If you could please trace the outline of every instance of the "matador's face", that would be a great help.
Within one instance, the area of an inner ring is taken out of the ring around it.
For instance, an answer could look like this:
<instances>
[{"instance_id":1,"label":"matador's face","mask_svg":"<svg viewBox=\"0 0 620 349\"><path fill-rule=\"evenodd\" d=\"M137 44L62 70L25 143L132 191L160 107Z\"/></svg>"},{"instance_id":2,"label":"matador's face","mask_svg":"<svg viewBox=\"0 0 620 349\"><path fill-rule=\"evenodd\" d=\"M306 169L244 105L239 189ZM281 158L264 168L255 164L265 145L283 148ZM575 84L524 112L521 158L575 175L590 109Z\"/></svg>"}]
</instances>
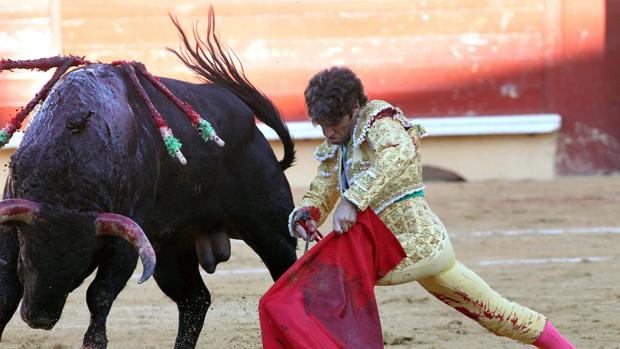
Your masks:
<instances>
[{"instance_id":1,"label":"matador's face","mask_svg":"<svg viewBox=\"0 0 620 349\"><path fill-rule=\"evenodd\" d=\"M349 140L358 118L357 113L358 115L359 108L356 107L351 113L343 115L338 123L334 125L323 125L319 124L322 130L323 134L330 144L339 145L343 144Z\"/></svg>"}]
</instances>

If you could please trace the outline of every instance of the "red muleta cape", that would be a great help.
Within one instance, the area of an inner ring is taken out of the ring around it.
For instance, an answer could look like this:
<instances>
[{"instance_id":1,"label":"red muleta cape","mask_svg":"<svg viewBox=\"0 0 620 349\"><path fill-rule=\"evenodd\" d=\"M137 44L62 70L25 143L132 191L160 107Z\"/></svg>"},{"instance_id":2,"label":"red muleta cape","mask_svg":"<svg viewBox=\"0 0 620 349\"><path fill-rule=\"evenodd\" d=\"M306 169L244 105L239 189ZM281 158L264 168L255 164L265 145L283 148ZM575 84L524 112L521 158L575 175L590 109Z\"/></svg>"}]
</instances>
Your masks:
<instances>
[{"instance_id":1,"label":"red muleta cape","mask_svg":"<svg viewBox=\"0 0 620 349\"><path fill-rule=\"evenodd\" d=\"M353 349L372 348L384 348L379 315L374 293L374 283L397 265L406 255L397 239L370 208L359 214L355 225L347 232L341 235L330 234L298 260L285 274L281 276L262 298L259 305L259 315L264 349L280 349L284 348L311 349L349 348Z\"/></svg>"}]
</instances>

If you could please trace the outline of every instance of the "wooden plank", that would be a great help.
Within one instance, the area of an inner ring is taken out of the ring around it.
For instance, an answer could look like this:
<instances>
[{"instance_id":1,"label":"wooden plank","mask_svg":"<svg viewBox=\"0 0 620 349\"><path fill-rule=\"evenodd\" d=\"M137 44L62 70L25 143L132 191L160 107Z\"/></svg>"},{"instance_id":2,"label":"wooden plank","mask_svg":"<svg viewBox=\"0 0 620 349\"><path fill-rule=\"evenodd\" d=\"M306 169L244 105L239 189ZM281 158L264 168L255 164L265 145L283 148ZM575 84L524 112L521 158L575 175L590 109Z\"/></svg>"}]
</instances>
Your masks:
<instances>
[{"instance_id":1,"label":"wooden plank","mask_svg":"<svg viewBox=\"0 0 620 349\"><path fill-rule=\"evenodd\" d=\"M382 65L386 64L427 67L450 65L467 66L504 62L538 62L541 58L541 53L533 48L539 46L541 39L538 35L520 34L509 35L499 34L472 38L479 43L471 44L468 39L461 36L426 37L422 36L379 38L371 38L365 37L346 40L339 38L299 40L281 40L240 42L232 47L247 68L277 65L306 66L348 64Z\"/></svg>"},{"instance_id":2,"label":"wooden plank","mask_svg":"<svg viewBox=\"0 0 620 349\"><path fill-rule=\"evenodd\" d=\"M244 1L215 0L218 33L239 54L250 80L274 99L288 119L305 119L302 93L309 78L319 70L331 65L345 64L354 68L365 82L371 97L385 98L402 105L408 112L438 115L485 111L489 113L535 109L540 101L541 78L540 67L546 62L543 11L545 0L498 0L358 1L350 0L335 2L324 0L299 2L290 0ZM171 0L153 2L144 0L132 1L113 0L106 2L86 0L61 3L63 50L65 54L86 55L88 59L107 62L118 59L142 60L154 74L175 77L189 81L198 81L165 47L178 48L178 37L165 14L174 10L187 29L195 19L205 19L210 1L193 1L190 5ZM0 77L4 90L10 88L11 93L0 93L0 105L26 103L43 84ZM4 52L16 52L5 45Z\"/></svg>"},{"instance_id":3,"label":"wooden plank","mask_svg":"<svg viewBox=\"0 0 620 349\"><path fill-rule=\"evenodd\" d=\"M216 27L223 39L234 42L251 38L290 40L313 38L334 37L338 38L416 36L467 35L466 33L475 33L479 36L500 33L541 33L543 17L540 12L528 10L512 11L508 14L502 10L479 12L447 12L439 16L431 16L425 19L418 14L406 13L394 13L389 15L372 13L353 17L342 17L326 14L311 18L303 19L293 16L279 16L267 18L248 18L244 16L218 16ZM121 44L139 42L177 42L178 34L167 16L148 17L91 18L87 19L63 20L62 25L63 40L68 44L78 43ZM178 18L190 34L195 18L183 16ZM203 31L205 27L204 20L200 27ZM534 22L532 18L541 18Z\"/></svg>"},{"instance_id":4,"label":"wooden plank","mask_svg":"<svg viewBox=\"0 0 620 349\"><path fill-rule=\"evenodd\" d=\"M0 57L18 59L35 58L48 56L53 54L52 42L49 17L43 18L15 19L4 20L0 20Z\"/></svg>"},{"instance_id":5,"label":"wooden plank","mask_svg":"<svg viewBox=\"0 0 620 349\"><path fill-rule=\"evenodd\" d=\"M42 17L32 17L26 18L8 19L0 21L0 32L2 32L6 35L11 35L21 31L30 30L44 32L47 30L49 33L49 29L50 21L48 16L44 16Z\"/></svg>"},{"instance_id":6,"label":"wooden plank","mask_svg":"<svg viewBox=\"0 0 620 349\"><path fill-rule=\"evenodd\" d=\"M470 99L473 103L477 103L482 106L487 102L462 86L485 86L485 89L492 90L497 99L512 101L522 100L525 95L539 94L543 83L539 73L533 68L532 72L525 72L510 69L490 71L473 77L470 71L455 68L449 69L417 69L407 70L403 68L388 72L377 67L373 69L353 67L366 83L367 89L369 94L420 93L436 90L449 90L451 95L459 98L464 103ZM262 70L247 73L248 78L260 89L271 96L280 96L293 93L299 97L295 101L296 105L287 105L287 113L292 112L296 114L303 109L302 93L310 77L320 69L314 70L288 70L270 71ZM179 79L192 82L201 82L190 73L183 76L177 76ZM438 114L449 114L448 110ZM169 74L157 74L164 77ZM281 78L286 75L286 79Z\"/></svg>"},{"instance_id":7,"label":"wooden plank","mask_svg":"<svg viewBox=\"0 0 620 349\"><path fill-rule=\"evenodd\" d=\"M474 80L470 71L456 68L450 69L439 68L429 69L400 69L387 71L379 68L371 69L366 66L358 68L353 67L366 85L370 97L386 99L401 106L408 115L452 115L513 113L540 110L542 100L540 94L543 81L544 69L492 71ZM262 70L256 75L248 73L248 78L271 98L287 120L305 120L305 112L303 98L303 91L307 82L317 70L304 70L280 71L274 70L268 71ZM45 82L46 78L42 77L37 80L4 80L0 82L5 89L0 93L0 107L15 108L25 105ZM283 75L287 76L286 82L277 78Z\"/></svg>"},{"instance_id":8,"label":"wooden plank","mask_svg":"<svg viewBox=\"0 0 620 349\"><path fill-rule=\"evenodd\" d=\"M372 38L358 38L345 41L338 38L318 40L296 40L241 42L232 47L248 70L268 69L275 66L279 69L295 67L318 67L330 65L347 64L375 66L388 64L394 68L406 66L422 67L445 66L465 66L471 68L472 72L483 69L485 65L506 62L513 64L534 64L544 61L543 53L533 48L542 47L541 38L536 35L498 35L485 37L485 45L471 45L459 36L435 38L424 37ZM90 59L108 62L119 59L140 60L153 69L170 73L172 67L180 66L178 60L163 48L166 44L136 44L106 46L100 45L65 45L65 53L85 55Z\"/></svg>"},{"instance_id":9,"label":"wooden plank","mask_svg":"<svg viewBox=\"0 0 620 349\"><path fill-rule=\"evenodd\" d=\"M488 85L475 89L466 85L457 88L468 93L461 93L460 98L455 98L455 87L446 87L430 89L382 91L371 89L368 97L387 100L402 108L407 115L414 116L461 115L509 114L537 112L541 110L541 98L539 85L534 84L521 86L519 98L507 98L501 95L498 88L492 88ZM303 98L303 90L298 90L296 94L290 92L281 94L271 93L265 91L281 112L287 121L303 121L307 119Z\"/></svg>"},{"instance_id":10,"label":"wooden plank","mask_svg":"<svg viewBox=\"0 0 620 349\"><path fill-rule=\"evenodd\" d=\"M24 19L42 17L48 17L48 4L50 0L21 0L17 1L0 1L0 20L4 21L11 19Z\"/></svg>"},{"instance_id":11,"label":"wooden plank","mask_svg":"<svg viewBox=\"0 0 620 349\"><path fill-rule=\"evenodd\" d=\"M515 69L498 67L483 74L473 75L468 69L455 67L417 68L399 67L387 70L380 67L369 68L365 65L352 67L358 74L366 86L367 92L371 98L385 98L402 104L408 113L432 115L453 115L467 113L500 113L502 108L506 109L505 113L516 112L520 109L532 110L539 108L542 100L540 95L544 74L544 68ZM302 94L308 80L317 70L293 71L271 71L261 70L258 75L248 74L250 80L274 99L287 118L297 118L304 115ZM288 84L275 85L269 81L277 81L278 76L286 75Z\"/></svg>"},{"instance_id":12,"label":"wooden plank","mask_svg":"<svg viewBox=\"0 0 620 349\"><path fill-rule=\"evenodd\" d=\"M458 10L472 10L476 11L488 9L521 9L525 8L534 9L540 8L544 0L445 0L429 1L425 0L403 1L367 1L349 0L341 1L321 0L305 1L289 0L285 1L279 0L232 0L200 0L180 4L175 0L162 0L158 1L142 0L129 1L119 0L110 0L103 2L96 0L84 0L82 1L62 4L62 14L65 19L88 18L117 17L121 16L140 17L160 16L169 12L186 15L196 18L207 16L209 6L213 4L217 16L237 15L241 14L247 18L278 15L289 15L293 14L311 17L317 14L330 13L337 13L343 16L350 16L365 12L376 13L384 13L408 11L422 11L428 14Z\"/></svg>"}]
</instances>

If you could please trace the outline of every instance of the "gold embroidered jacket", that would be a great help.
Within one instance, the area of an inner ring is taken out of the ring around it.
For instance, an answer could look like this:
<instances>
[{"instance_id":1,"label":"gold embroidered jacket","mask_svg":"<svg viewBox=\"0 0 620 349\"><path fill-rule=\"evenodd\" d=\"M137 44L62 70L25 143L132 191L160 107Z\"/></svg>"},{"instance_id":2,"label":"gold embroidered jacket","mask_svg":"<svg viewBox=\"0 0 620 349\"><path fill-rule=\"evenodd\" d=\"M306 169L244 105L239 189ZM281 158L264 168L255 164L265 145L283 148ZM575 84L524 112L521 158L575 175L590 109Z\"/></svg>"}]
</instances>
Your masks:
<instances>
[{"instance_id":1,"label":"gold embroidered jacket","mask_svg":"<svg viewBox=\"0 0 620 349\"><path fill-rule=\"evenodd\" d=\"M315 150L315 158L320 161L318 173L311 183L310 187L292 213L290 217L300 208L306 206L314 206L320 210L320 220L316 223L321 226L341 194L361 210L371 207L377 214L393 203L406 196L423 190L422 174L420 152L416 151L425 132L421 125L410 125L399 109L383 101L375 100L366 104L360 111L351 138L346 147L331 144L325 141ZM348 189L344 181L345 177L348 184Z\"/></svg>"}]
</instances>

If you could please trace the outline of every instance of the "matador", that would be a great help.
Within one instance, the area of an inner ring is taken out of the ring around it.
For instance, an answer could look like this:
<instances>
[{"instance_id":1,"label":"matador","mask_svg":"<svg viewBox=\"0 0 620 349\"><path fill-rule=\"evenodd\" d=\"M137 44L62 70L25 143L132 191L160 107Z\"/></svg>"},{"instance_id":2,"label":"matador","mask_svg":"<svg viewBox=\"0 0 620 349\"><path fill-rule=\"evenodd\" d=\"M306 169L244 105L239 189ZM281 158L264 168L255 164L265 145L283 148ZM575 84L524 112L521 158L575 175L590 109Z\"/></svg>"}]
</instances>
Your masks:
<instances>
[{"instance_id":1,"label":"matador","mask_svg":"<svg viewBox=\"0 0 620 349\"><path fill-rule=\"evenodd\" d=\"M429 206L425 198L421 161L421 140L425 134L424 128L407 120L401 110L384 101L378 100L368 101L361 82L349 68L334 67L318 73L311 79L304 93L309 116L313 123L320 126L326 139L315 151L315 158L320 162L317 174L289 218L289 228L292 235L303 238L315 238L318 228L341 199L334 213L334 231L344 233L354 224L356 213L370 207L394 234L408 255L398 266L377 282L377 285L394 285L416 281L438 299L474 320L493 333L541 348L554 349L574 348L543 315L502 297L477 275L457 260L445 227L442 222Z\"/></svg>"}]
</instances>

